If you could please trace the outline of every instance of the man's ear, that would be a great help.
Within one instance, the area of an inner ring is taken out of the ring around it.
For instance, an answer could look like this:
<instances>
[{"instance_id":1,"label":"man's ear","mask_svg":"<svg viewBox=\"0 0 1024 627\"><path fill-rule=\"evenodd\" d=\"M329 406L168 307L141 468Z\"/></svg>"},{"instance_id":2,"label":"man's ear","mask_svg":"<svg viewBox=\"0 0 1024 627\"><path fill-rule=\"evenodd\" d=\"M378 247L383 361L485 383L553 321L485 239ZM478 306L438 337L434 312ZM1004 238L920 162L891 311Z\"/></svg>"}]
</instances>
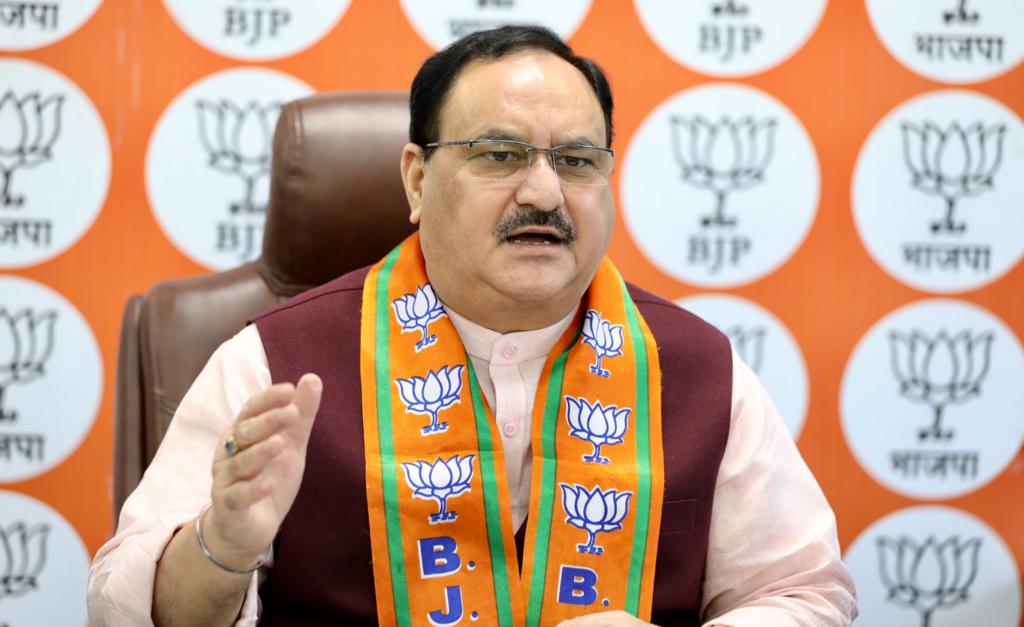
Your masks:
<instances>
[{"instance_id":1,"label":"man's ear","mask_svg":"<svg viewBox=\"0 0 1024 627\"><path fill-rule=\"evenodd\" d=\"M419 224L422 205L423 191L424 168L425 164L423 150L420 146L408 142L403 148L400 165L402 178L410 210L410 223Z\"/></svg>"}]
</instances>

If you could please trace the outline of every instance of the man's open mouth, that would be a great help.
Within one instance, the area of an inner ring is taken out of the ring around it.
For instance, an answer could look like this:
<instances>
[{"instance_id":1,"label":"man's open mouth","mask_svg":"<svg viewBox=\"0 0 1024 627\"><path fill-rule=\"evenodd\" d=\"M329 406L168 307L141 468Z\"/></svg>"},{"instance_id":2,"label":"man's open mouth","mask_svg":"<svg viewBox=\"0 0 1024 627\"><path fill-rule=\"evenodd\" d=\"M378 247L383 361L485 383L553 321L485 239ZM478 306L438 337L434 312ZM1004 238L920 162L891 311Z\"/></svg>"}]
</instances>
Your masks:
<instances>
[{"instance_id":1,"label":"man's open mouth","mask_svg":"<svg viewBox=\"0 0 1024 627\"><path fill-rule=\"evenodd\" d=\"M563 243L563 239L557 232L546 230L525 229L512 234L505 241L515 244L543 245L558 244Z\"/></svg>"}]
</instances>

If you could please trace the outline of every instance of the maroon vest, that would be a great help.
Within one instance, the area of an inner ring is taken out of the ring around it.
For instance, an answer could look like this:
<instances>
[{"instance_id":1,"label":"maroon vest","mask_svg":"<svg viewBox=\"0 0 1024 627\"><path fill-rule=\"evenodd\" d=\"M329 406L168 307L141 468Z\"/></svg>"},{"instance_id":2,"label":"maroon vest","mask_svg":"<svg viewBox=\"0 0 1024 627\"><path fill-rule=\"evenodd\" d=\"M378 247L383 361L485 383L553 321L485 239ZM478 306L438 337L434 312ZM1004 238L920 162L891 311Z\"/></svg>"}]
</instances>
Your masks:
<instances>
[{"instance_id":1,"label":"maroon vest","mask_svg":"<svg viewBox=\"0 0 1024 627\"><path fill-rule=\"evenodd\" d=\"M308 447L306 467L300 489L275 541L275 565L260 590L264 625L372 625L377 623L367 514L359 364L360 313L363 283L369 268L363 268L303 294L255 318L274 382L295 381L306 372L316 372L323 380L323 397ZM658 297L630 285L629 291L657 340L662 374L662 395L665 492L656 568L652 621L658 625L698 625L714 489L729 430L731 408L732 366L728 339L704 321ZM525 524L517 537L520 550Z\"/></svg>"}]
</instances>

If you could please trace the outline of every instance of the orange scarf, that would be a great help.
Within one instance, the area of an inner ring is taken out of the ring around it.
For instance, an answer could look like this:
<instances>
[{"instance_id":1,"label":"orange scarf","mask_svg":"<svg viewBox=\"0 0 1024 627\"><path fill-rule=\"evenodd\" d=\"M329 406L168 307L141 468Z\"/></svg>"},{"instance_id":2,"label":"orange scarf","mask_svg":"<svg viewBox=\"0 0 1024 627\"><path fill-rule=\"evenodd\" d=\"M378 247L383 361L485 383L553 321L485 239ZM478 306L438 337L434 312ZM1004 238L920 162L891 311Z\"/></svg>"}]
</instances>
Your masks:
<instances>
[{"instance_id":1,"label":"orange scarf","mask_svg":"<svg viewBox=\"0 0 1024 627\"><path fill-rule=\"evenodd\" d=\"M414 234L372 269L365 280L361 319L361 372L367 489L378 618L385 625L452 625L460 622L507 626L554 624L563 619L604 610L621 609L649 621L663 490L660 372L655 341L614 266L604 259L584 299L583 313L557 342L543 369L534 405L531 440L533 460L529 514L522 574L518 570L503 450L495 419L483 400L473 367L457 334L427 280L418 234Z\"/></svg>"}]
</instances>

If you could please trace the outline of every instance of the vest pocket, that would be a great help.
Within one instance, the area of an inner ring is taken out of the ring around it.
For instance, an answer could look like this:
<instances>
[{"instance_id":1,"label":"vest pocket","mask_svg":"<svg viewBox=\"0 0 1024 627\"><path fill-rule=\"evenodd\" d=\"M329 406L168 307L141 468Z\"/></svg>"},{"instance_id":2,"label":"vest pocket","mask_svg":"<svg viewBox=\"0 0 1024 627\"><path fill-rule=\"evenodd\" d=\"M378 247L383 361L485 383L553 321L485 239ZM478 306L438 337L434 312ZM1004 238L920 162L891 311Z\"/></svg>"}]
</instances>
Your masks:
<instances>
[{"instance_id":1,"label":"vest pocket","mask_svg":"<svg viewBox=\"0 0 1024 627\"><path fill-rule=\"evenodd\" d=\"M698 499L667 500L663 504L660 535L666 535L688 531L695 527Z\"/></svg>"}]
</instances>

